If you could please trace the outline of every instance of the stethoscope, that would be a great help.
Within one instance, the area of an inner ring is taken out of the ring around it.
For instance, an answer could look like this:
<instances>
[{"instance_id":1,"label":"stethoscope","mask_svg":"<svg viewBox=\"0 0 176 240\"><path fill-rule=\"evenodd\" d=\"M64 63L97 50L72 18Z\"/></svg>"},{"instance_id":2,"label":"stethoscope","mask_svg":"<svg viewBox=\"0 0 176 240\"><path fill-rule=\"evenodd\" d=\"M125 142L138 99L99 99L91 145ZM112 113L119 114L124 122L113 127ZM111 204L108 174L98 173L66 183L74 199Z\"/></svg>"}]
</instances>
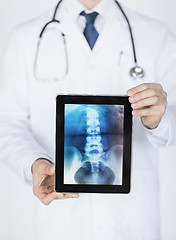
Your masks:
<instances>
[{"instance_id":1,"label":"stethoscope","mask_svg":"<svg viewBox=\"0 0 176 240\"><path fill-rule=\"evenodd\" d=\"M124 17L128 25L131 41L133 51L133 55L135 66L131 68L129 73L132 78L136 80L137 79L143 78L145 75L143 68L138 65L137 57L136 55L136 51L133 34L132 30L131 25L128 18L125 13L120 4L115 0L116 3ZM38 79L40 78L37 75L37 64L39 51L42 38L45 31L48 26L52 23L56 23L60 24L60 21L56 19L56 15L58 11L60 5L63 0L60 0L55 9L52 20L46 23L42 29L41 33L40 33L37 47L35 59L34 70L34 74L37 80ZM60 32L62 37L64 48L66 63L65 73L63 77L61 78L63 79L67 76L68 72L68 55L66 41L65 34L61 32ZM55 78L54 81L56 81L59 79Z\"/></svg>"}]
</instances>

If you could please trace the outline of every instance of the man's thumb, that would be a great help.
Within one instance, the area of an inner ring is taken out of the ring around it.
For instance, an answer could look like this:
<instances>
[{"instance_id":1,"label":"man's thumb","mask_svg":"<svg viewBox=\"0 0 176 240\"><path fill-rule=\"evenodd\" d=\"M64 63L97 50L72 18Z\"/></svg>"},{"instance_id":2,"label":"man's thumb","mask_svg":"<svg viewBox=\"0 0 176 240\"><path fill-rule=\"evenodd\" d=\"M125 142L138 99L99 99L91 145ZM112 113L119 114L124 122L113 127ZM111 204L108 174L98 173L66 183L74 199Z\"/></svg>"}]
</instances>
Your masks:
<instances>
[{"instance_id":1,"label":"man's thumb","mask_svg":"<svg viewBox=\"0 0 176 240\"><path fill-rule=\"evenodd\" d=\"M55 173L55 166L53 165L49 166L47 168L47 174L50 175L54 175Z\"/></svg>"}]
</instances>

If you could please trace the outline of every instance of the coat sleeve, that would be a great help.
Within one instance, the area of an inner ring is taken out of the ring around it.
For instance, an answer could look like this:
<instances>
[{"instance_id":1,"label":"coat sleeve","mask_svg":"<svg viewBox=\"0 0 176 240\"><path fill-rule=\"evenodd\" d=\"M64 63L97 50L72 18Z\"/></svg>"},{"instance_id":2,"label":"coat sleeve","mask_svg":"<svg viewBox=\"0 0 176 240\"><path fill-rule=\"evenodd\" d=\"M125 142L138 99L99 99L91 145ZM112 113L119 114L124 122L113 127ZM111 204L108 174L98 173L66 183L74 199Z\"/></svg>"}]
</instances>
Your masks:
<instances>
[{"instance_id":1,"label":"coat sleeve","mask_svg":"<svg viewBox=\"0 0 176 240\"><path fill-rule=\"evenodd\" d=\"M0 70L0 154L0 161L7 165L19 175L21 179L30 184L32 184L32 178L31 167L33 163L36 159L43 158L49 159L51 162L52 160L46 151L40 145L35 139L30 128L30 115L29 96L29 92L28 81L26 73L26 67L25 60L22 43L20 42L19 33L18 34L19 29L17 28L12 31L4 56L2 63L2 66Z\"/></svg>"},{"instance_id":2,"label":"coat sleeve","mask_svg":"<svg viewBox=\"0 0 176 240\"><path fill-rule=\"evenodd\" d=\"M176 37L170 30L166 25L164 25L161 38L160 37L160 42L161 42L156 64L156 76L157 82L161 84L163 88L167 93L167 103L168 101L166 112L157 128L153 130L145 130L148 138L151 143L154 147L167 147L176 144L176 87Z\"/></svg>"}]
</instances>

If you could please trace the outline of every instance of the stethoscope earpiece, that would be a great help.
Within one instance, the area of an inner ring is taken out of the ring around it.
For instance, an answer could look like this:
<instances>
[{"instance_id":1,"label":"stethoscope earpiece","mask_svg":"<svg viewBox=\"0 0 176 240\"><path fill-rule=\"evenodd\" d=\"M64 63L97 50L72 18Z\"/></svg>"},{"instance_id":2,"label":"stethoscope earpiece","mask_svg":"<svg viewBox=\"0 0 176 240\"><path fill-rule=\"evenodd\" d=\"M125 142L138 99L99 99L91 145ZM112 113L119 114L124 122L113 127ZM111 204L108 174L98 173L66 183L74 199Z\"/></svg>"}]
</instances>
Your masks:
<instances>
[{"instance_id":1,"label":"stethoscope earpiece","mask_svg":"<svg viewBox=\"0 0 176 240\"><path fill-rule=\"evenodd\" d=\"M140 66L136 66L130 70L130 76L135 79L139 79L143 78L145 74L144 75L144 71L143 68L139 67Z\"/></svg>"}]
</instances>

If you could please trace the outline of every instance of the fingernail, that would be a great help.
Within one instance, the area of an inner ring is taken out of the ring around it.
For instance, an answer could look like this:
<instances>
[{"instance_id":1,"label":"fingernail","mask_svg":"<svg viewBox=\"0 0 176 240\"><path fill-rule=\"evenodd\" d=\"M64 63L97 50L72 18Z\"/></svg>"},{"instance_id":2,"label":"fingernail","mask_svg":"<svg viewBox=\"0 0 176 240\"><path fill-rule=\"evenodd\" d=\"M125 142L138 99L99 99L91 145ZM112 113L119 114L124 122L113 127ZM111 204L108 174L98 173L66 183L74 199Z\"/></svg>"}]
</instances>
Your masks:
<instances>
[{"instance_id":1,"label":"fingernail","mask_svg":"<svg viewBox=\"0 0 176 240\"><path fill-rule=\"evenodd\" d=\"M134 116L138 116L138 112L137 111L133 111L132 113Z\"/></svg>"},{"instance_id":2,"label":"fingernail","mask_svg":"<svg viewBox=\"0 0 176 240\"><path fill-rule=\"evenodd\" d=\"M132 102L135 101L135 97L130 97L130 101Z\"/></svg>"},{"instance_id":3,"label":"fingernail","mask_svg":"<svg viewBox=\"0 0 176 240\"><path fill-rule=\"evenodd\" d=\"M139 104L135 103L131 105L133 109L134 108L138 106L138 105Z\"/></svg>"},{"instance_id":4,"label":"fingernail","mask_svg":"<svg viewBox=\"0 0 176 240\"><path fill-rule=\"evenodd\" d=\"M129 96L132 95L132 91L128 90L130 91L127 91L127 95Z\"/></svg>"},{"instance_id":5,"label":"fingernail","mask_svg":"<svg viewBox=\"0 0 176 240\"><path fill-rule=\"evenodd\" d=\"M78 195L72 195L73 198L78 198Z\"/></svg>"}]
</instances>

